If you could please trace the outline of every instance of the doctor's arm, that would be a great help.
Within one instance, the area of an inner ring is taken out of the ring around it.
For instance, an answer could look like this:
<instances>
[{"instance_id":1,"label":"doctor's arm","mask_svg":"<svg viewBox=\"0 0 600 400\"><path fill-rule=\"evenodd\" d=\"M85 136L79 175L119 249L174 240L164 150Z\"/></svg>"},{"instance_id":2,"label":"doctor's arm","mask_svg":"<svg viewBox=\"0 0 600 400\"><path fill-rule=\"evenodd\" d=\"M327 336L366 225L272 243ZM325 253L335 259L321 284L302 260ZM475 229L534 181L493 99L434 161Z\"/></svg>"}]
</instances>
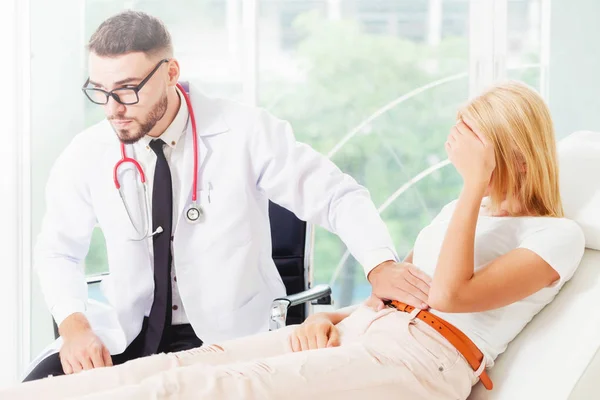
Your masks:
<instances>
[{"instance_id":1,"label":"doctor's arm","mask_svg":"<svg viewBox=\"0 0 600 400\"><path fill-rule=\"evenodd\" d=\"M87 287L83 262L88 250L96 219L92 206L88 188L85 182L86 166L81 164L83 150L78 146L80 139L76 138L59 157L51 171L46 188L46 212L34 251L34 267L37 272L46 303L59 327L59 332L64 341L61 350L61 361L66 374L111 364L110 354L93 332L85 315L87 299Z\"/></svg>"},{"instance_id":2,"label":"doctor's arm","mask_svg":"<svg viewBox=\"0 0 600 400\"><path fill-rule=\"evenodd\" d=\"M323 227L339 236L351 253L363 267L366 276L373 287L373 293L381 298L401 300L417 307L425 307L429 285L429 278L410 263L397 263L398 257L389 233L366 189L348 175L343 173L333 162L307 145L296 141L290 125L285 121L276 118L265 112L260 112L250 139L250 145L258 188L266 193L268 198L295 213L298 218Z\"/></svg>"}]
</instances>

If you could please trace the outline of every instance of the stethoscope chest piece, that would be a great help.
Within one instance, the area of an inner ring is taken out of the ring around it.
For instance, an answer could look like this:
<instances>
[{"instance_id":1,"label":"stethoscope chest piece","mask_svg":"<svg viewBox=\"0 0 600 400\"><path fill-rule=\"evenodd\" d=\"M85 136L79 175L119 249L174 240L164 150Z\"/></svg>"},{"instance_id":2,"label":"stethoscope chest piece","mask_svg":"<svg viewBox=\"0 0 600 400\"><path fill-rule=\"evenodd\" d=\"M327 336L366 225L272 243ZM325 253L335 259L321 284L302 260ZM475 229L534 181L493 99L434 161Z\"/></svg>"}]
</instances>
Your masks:
<instances>
[{"instance_id":1,"label":"stethoscope chest piece","mask_svg":"<svg viewBox=\"0 0 600 400\"><path fill-rule=\"evenodd\" d=\"M200 206L196 204L191 204L186 211L186 218L189 223L197 223L204 219L204 213L201 207L202 206Z\"/></svg>"}]
</instances>

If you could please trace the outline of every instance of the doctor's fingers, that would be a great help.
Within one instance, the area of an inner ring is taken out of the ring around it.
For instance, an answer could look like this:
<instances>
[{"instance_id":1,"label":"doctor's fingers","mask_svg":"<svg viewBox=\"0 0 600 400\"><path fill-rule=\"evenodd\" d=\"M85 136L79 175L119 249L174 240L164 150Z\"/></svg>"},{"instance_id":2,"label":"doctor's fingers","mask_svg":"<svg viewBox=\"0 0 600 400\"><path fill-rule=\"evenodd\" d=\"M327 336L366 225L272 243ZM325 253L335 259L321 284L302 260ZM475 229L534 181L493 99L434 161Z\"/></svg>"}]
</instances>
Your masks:
<instances>
[{"instance_id":1,"label":"doctor's fingers","mask_svg":"<svg viewBox=\"0 0 600 400\"><path fill-rule=\"evenodd\" d=\"M394 288L393 288L396 293L396 297L398 292L401 292L405 294L416 298L423 302L427 302L428 298L428 294L427 294L411 283L408 280L404 279L403 280L397 281L393 283Z\"/></svg>"},{"instance_id":2,"label":"doctor's fingers","mask_svg":"<svg viewBox=\"0 0 600 400\"><path fill-rule=\"evenodd\" d=\"M394 294L389 300L397 300L417 308L425 309L428 308L427 302L427 298L423 299L416 296L406 291L401 289L397 289Z\"/></svg>"},{"instance_id":3,"label":"doctor's fingers","mask_svg":"<svg viewBox=\"0 0 600 400\"><path fill-rule=\"evenodd\" d=\"M83 369L83 367L80 362L75 356L71 357L66 361L70 364L72 372L70 373L77 373L82 371Z\"/></svg>"},{"instance_id":4,"label":"doctor's fingers","mask_svg":"<svg viewBox=\"0 0 600 400\"><path fill-rule=\"evenodd\" d=\"M83 369L84 370L89 370L94 369L94 366L90 354L84 354L79 356L79 362L80 362Z\"/></svg>"},{"instance_id":5,"label":"doctor's fingers","mask_svg":"<svg viewBox=\"0 0 600 400\"><path fill-rule=\"evenodd\" d=\"M112 358L110 354L110 353L106 347L104 347L102 352L104 360L104 365L108 367L109 366L113 366Z\"/></svg>"},{"instance_id":6,"label":"doctor's fingers","mask_svg":"<svg viewBox=\"0 0 600 400\"><path fill-rule=\"evenodd\" d=\"M405 265L407 265L406 269L413 275L429 285L431 284L432 280L432 278L428 275L412 264L408 263Z\"/></svg>"},{"instance_id":7,"label":"doctor's fingers","mask_svg":"<svg viewBox=\"0 0 600 400\"><path fill-rule=\"evenodd\" d=\"M409 273L404 276L405 280L405 285L410 285L415 289L409 288L411 293L412 293L416 290L417 290L422 293L426 296L428 297L430 288L430 285L420 279Z\"/></svg>"},{"instance_id":8,"label":"doctor's fingers","mask_svg":"<svg viewBox=\"0 0 600 400\"><path fill-rule=\"evenodd\" d=\"M73 373L73 369L69 361L64 358L61 355L60 360L63 370L63 372L67 375L69 375Z\"/></svg>"},{"instance_id":9,"label":"doctor's fingers","mask_svg":"<svg viewBox=\"0 0 600 400\"><path fill-rule=\"evenodd\" d=\"M105 366L104 359L104 347L100 347L90 351L91 362L92 364L92 368L96 368L103 367Z\"/></svg>"}]
</instances>

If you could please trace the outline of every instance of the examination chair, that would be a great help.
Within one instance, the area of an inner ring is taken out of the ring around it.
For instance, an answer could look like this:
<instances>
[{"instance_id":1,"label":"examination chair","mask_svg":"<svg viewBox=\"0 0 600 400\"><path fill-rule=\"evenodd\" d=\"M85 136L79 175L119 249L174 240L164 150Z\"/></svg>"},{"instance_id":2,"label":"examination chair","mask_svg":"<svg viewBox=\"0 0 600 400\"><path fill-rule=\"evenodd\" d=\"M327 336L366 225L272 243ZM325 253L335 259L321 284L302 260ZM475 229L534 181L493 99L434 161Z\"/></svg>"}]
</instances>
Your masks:
<instances>
[{"instance_id":1,"label":"examination chair","mask_svg":"<svg viewBox=\"0 0 600 400\"><path fill-rule=\"evenodd\" d=\"M302 323L310 313L312 304L331 305L332 301L330 285L312 285L312 234L310 225L300 220L290 211L270 201L269 210L272 244L272 257L285 285L287 296L274 299L270 317L270 329L275 330L287 325ZM89 293L100 293L97 289L105 274L88 278ZM54 322L54 335L58 338L58 328ZM92 294L89 299L103 302L102 298L95 298Z\"/></svg>"},{"instance_id":2,"label":"examination chair","mask_svg":"<svg viewBox=\"0 0 600 400\"><path fill-rule=\"evenodd\" d=\"M600 198L600 133L584 131L573 133L558 143L561 193L566 216L576 221L584 231L587 249L579 266L571 280L565 284L552 303L545 307L508 346L507 350L500 355L489 374L494 384L493 391L487 391L479 382L474 388L468 400L547 400L585 400L600 399Z\"/></svg>"}]
</instances>

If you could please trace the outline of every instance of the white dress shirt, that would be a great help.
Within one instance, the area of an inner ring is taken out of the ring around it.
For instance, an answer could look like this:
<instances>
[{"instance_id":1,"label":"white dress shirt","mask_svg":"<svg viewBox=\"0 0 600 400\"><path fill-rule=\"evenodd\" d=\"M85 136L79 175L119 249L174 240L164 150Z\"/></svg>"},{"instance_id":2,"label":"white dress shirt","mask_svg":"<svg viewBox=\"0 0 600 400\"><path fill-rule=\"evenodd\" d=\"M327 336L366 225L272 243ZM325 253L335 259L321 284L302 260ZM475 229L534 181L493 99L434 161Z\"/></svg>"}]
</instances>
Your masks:
<instances>
[{"instance_id":1,"label":"white dress shirt","mask_svg":"<svg viewBox=\"0 0 600 400\"><path fill-rule=\"evenodd\" d=\"M169 165L172 179L173 201L173 209L172 232L175 232L177 222L177 207L181 194L183 170L182 172L185 137L189 120L189 115L186 103L178 88L177 90L181 104L178 112L175 118L171 124L159 138L152 137L147 135L133 145L134 153L137 160L141 165L145 172L149 193L149 204L151 210L152 204L152 195L153 181L156 162L156 155L149 145L152 140L161 139L167 144L163 147L165 157ZM171 274L172 298L172 325L185 324L189 323L179 293L175 268L172 263ZM152 252L152 241L149 241L150 252ZM174 260L175 256L172 243L171 248Z\"/></svg>"}]
</instances>

